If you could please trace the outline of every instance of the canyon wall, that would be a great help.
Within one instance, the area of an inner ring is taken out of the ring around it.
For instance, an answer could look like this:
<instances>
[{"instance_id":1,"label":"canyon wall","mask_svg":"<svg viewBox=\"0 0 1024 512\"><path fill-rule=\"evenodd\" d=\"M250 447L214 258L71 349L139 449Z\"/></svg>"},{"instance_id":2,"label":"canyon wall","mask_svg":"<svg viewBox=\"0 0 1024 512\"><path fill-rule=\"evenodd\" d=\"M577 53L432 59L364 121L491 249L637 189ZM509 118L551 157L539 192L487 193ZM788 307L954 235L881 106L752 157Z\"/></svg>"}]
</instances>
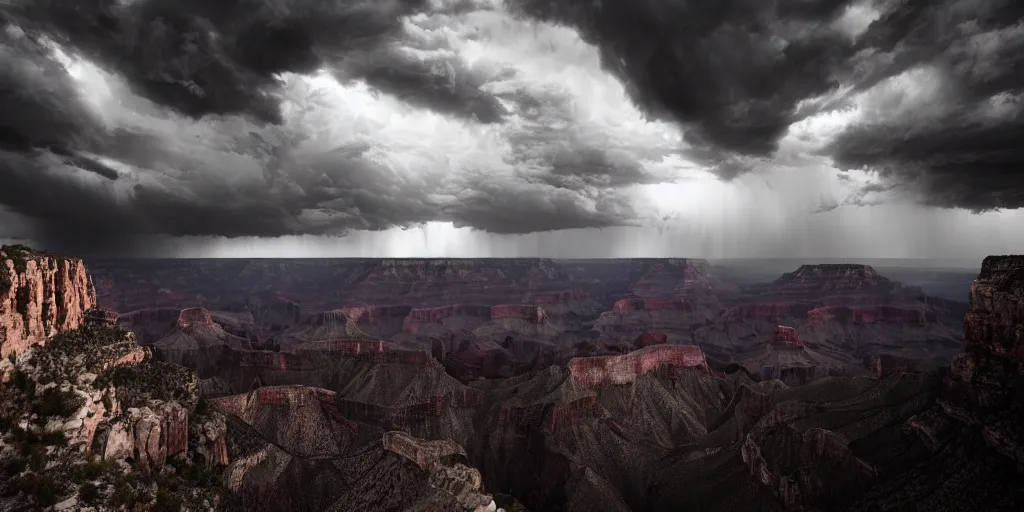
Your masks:
<instances>
[{"instance_id":1,"label":"canyon wall","mask_svg":"<svg viewBox=\"0 0 1024 512\"><path fill-rule=\"evenodd\" d=\"M48 337L60 332L74 329L83 323L86 311L96 306L96 294L91 280L81 260L41 254L19 246L4 246L0 251L0 357L6 357L10 354L19 354L31 345L42 342Z\"/></svg>"},{"instance_id":2,"label":"canyon wall","mask_svg":"<svg viewBox=\"0 0 1024 512\"><path fill-rule=\"evenodd\" d=\"M680 370L686 368L708 368L703 353L698 346L670 345L654 345L625 355L576 358L569 362L569 371L574 383L585 388L591 388L602 385L620 385L634 382L640 376L657 371L664 372L669 378L677 375Z\"/></svg>"}]
</instances>

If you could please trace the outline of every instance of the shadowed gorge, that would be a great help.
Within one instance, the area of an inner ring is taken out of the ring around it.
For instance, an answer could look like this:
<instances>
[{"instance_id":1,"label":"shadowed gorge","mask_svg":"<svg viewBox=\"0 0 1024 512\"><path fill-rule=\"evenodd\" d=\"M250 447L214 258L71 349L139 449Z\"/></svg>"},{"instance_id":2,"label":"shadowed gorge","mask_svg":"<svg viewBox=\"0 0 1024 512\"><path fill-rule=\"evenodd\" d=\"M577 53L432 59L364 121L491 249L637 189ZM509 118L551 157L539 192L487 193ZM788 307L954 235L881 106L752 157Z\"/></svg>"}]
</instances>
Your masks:
<instances>
[{"instance_id":1,"label":"shadowed gorge","mask_svg":"<svg viewBox=\"0 0 1024 512\"><path fill-rule=\"evenodd\" d=\"M546 260L429 260L262 262L257 276L251 263L210 260L187 263L153 260L117 271L113 261L101 262L82 281L90 310L76 314L82 319L1 362L12 405L4 413L18 437L59 430L105 462L130 459L128 472L167 466L203 468L204 486L185 480L172 492L183 501L218 492L217 510L539 510L588 511L689 510L868 511L914 502L914 510L1013 510L1021 503L1019 430L1021 361L1020 314L1024 257L989 257L966 295L970 304L935 297L865 265L805 265L763 284L729 283L730 269L701 260L615 260L590 262ZM85 420L31 420L15 428L26 386L47 389L51 378L70 393L82 393ZM40 381L39 370L62 364L69 336L98 346L82 363L91 376L78 378L72 368ZM122 282L165 290L149 300L140 295L130 311L115 313ZM159 478L135 491L169 497ZM13 282L41 280L28 263ZM60 448L53 452L69 468L77 455ZM190 298L177 307L160 304L168 295ZM80 501L82 483L58 488L64 500L76 487ZM289 322L271 311L298 311ZM38 500L9 486L17 499ZM109 389L111 401L92 389ZM267 288L288 298L270 299ZM338 275L307 281L305 275ZM359 299L377 293L380 302Z\"/></svg>"}]
</instances>

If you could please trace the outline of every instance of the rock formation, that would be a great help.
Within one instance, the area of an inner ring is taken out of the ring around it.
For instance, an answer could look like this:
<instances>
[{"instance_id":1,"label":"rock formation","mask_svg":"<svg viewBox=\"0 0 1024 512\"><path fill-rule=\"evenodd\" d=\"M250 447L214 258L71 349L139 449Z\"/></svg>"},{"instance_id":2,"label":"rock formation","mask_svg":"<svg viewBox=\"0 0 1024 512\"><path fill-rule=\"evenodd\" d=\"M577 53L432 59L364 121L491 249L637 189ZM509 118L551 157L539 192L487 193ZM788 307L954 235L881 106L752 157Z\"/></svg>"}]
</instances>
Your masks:
<instances>
[{"instance_id":1,"label":"rock formation","mask_svg":"<svg viewBox=\"0 0 1024 512\"><path fill-rule=\"evenodd\" d=\"M0 357L6 357L10 354L19 354L32 345L42 342L47 338L60 332L74 329L83 323L86 311L96 305L96 297L92 282L81 260L62 257L36 252L25 246L0 246Z\"/></svg>"},{"instance_id":2,"label":"rock formation","mask_svg":"<svg viewBox=\"0 0 1024 512\"><path fill-rule=\"evenodd\" d=\"M147 350L137 345L132 334L110 324L90 324L62 332L43 343L27 348L15 359L8 383L0 386L4 406L0 407L3 441L0 445L0 473L0 508L9 509L12 504L30 505L38 509L54 505L57 510L126 510L136 502L153 502L158 507L172 506L221 510L236 509L225 489L193 469L190 461L198 458L203 442L191 435L190 422L205 424L206 413L199 407L198 380L193 372L179 366L151 361ZM216 472L217 463L204 467Z\"/></svg>"},{"instance_id":3,"label":"rock formation","mask_svg":"<svg viewBox=\"0 0 1024 512\"><path fill-rule=\"evenodd\" d=\"M412 310L412 306L396 305L354 305L342 307L341 310L352 323L361 331L369 335L384 339L388 339L402 332L405 319L409 316Z\"/></svg>"},{"instance_id":4,"label":"rock formation","mask_svg":"<svg viewBox=\"0 0 1024 512\"><path fill-rule=\"evenodd\" d=\"M175 327L166 335L155 342L152 347L154 354L158 359L171 362L194 369L204 378L215 372L225 349L230 348L243 349L249 346L248 340L229 334L213 321L210 312L202 308L189 308L180 311Z\"/></svg>"},{"instance_id":5,"label":"rock formation","mask_svg":"<svg viewBox=\"0 0 1024 512\"><path fill-rule=\"evenodd\" d=\"M777 326L773 337L769 342L773 347L786 348L797 350L802 350L806 348L800 338L795 328L784 326Z\"/></svg>"}]
</instances>

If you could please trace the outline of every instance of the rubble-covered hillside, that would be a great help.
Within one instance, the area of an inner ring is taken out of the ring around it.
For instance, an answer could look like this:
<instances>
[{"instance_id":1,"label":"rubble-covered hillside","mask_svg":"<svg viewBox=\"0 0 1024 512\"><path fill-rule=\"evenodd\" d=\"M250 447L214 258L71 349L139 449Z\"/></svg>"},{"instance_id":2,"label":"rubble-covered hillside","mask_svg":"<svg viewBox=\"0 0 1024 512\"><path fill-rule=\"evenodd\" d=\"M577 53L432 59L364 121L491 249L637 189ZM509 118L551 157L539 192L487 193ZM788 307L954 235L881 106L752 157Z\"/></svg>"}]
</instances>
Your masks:
<instances>
[{"instance_id":1,"label":"rubble-covered hillside","mask_svg":"<svg viewBox=\"0 0 1024 512\"><path fill-rule=\"evenodd\" d=\"M225 425L198 397L198 378L189 370L172 364L153 361L148 350L140 347L126 330L96 322L54 335L43 345L33 345L17 356L11 355L0 364L4 382L0 388L0 510L36 510L52 506L59 511L90 510L147 510L160 511L236 509L232 495L218 483L217 443L223 444L224 429L209 429L206 425Z\"/></svg>"}]
</instances>

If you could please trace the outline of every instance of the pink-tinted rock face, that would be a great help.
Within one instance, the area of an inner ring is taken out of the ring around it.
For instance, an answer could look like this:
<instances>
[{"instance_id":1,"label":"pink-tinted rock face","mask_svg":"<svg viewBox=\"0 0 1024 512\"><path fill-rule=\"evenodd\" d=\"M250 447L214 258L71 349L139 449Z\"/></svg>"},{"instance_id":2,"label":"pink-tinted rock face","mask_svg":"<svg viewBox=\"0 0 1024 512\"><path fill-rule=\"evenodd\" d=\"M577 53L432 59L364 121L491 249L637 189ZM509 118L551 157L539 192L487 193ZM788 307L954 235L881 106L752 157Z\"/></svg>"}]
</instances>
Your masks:
<instances>
[{"instance_id":1,"label":"pink-tinted rock face","mask_svg":"<svg viewBox=\"0 0 1024 512\"><path fill-rule=\"evenodd\" d=\"M769 341L772 346L783 348L798 349L804 349L805 347L799 336L795 328L784 326L777 326L773 338Z\"/></svg>"},{"instance_id":2,"label":"pink-tinted rock face","mask_svg":"<svg viewBox=\"0 0 1024 512\"><path fill-rule=\"evenodd\" d=\"M421 332L424 326L438 326L450 324L454 328L460 327L465 328L473 328L491 319L491 306L456 304L433 308L413 309L404 320L402 329L404 333L416 335Z\"/></svg>"},{"instance_id":3,"label":"pink-tinted rock face","mask_svg":"<svg viewBox=\"0 0 1024 512\"><path fill-rule=\"evenodd\" d=\"M214 324L210 312L203 308L188 308L180 311L177 322L178 329L187 329L194 326L211 326Z\"/></svg>"},{"instance_id":4,"label":"pink-tinted rock face","mask_svg":"<svg viewBox=\"0 0 1024 512\"><path fill-rule=\"evenodd\" d=\"M655 299L630 298L617 301L614 305L612 311L621 313L635 311L661 311L666 310L692 312L693 308L692 304L687 300L679 298L673 299Z\"/></svg>"},{"instance_id":5,"label":"pink-tinted rock face","mask_svg":"<svg viewBox=\"0 0 1024 512\"><path fill-rule=\"evenodd\" d=\"M531 305L496 305L491 308L491 316L492 320L507 319L514 319L523 320L529 323L534 324L542 325L547 323L547 315L542 307Z\"/></svg>"},{"instance_id":6,"label":"pink-tinted rock face","mask_svg":"<svg viewBox=\"0 0 1024 512\"><path fill-rule=\"evenodd\" d=\"M639 376L658 371L671 378L684 368L708 368L703 353L697 346L673 345L657 345L619 356L612 356L577 358L570 361L568 366L571 377L577 385L590 388L602 385L618 385L631 383Z\"/></svg>"},{"instance_id":7,"label":"pink-tinted rock face","mask_svg":"<svg viewBox=\"0 0 1024 512\"><path fill-rule=\"evenodd\" d=\"M306 350L330 353L337 353L352 356L370 353L377 353L395 349L390 344L382 340L360 339L345 339L341 340L335 340L317 341L304 344L297 348L297 350Z\"/></svg>"},{"instance_id":8,"label":"pink-tinted rock face","mask_svg":"<svg viewBox=\"0 0 1024 512\"><path fill-rule=\"evenodd\" d=\"M807 322L811 325L821 325L834 320L845 320L854 324L867 325L883 322L898 323L913 325L922 325L928 323L935 323L937 318L934 312L928 312L918 309L884 305L880 306L827 306L811 309L807 314Z\"/></svg>"},{"instance_id":9,"label":"pink-tinted rock face","mask_svg":"<svg viewBox=\"0 0 1024 512\"><path fill-rule=\"evenodd\" d=\"M10 249L13 254L0 251L0 357L5 357L9 354L19 354L31 345L42 341L58 332L75 329L84 322L86 312L96 304L96 295L92 283L81 260L39 255Z\"/></svg>"},{"instance_id":10,"label":"pink-tinted rock face","mask_svg":"<svg viewBox=\"0 0 1024 512\"><path fill-rule=\"evenodd\" d=\"M667 336L665 333L655 332L646 332L637 337L634 344L637 348L645 348L654 345L667 344Z\"/></svg>"}]
</instances>

